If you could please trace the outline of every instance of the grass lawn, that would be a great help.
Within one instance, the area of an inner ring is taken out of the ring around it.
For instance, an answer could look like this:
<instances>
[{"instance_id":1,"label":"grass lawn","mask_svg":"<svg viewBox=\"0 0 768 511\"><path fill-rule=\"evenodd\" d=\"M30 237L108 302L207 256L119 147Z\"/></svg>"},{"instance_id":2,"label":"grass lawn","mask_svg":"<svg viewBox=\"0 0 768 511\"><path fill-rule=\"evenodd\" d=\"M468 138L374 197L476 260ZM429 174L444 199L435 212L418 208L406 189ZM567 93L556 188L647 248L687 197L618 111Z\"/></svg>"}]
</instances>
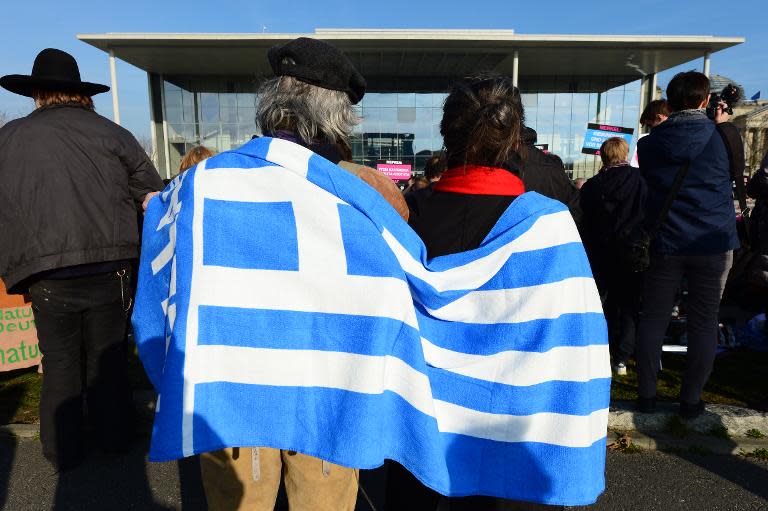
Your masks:
<instances>
[{"instance_id":1,"label":"grass lawn","mask_svg":"<svg viewBox=\"0 0 768 511\"><path fill-rule=\"evenodd\" d=\"M749 351L732 351L721 354L716 360L713 371L701 397L707 403L725 404L743 406L749 402L768 398L768 353ZM677 402L685 363L685 355L664 353L662 360L663 368L658 377L657 395L660 400ZM622 377L614 376L611 390L612 400L637 400L637 375L633 360L628 368L628 374Z\"/></svg>"},{"instance_id":2,"label":"grass lawn","mask_svg":"<svg viewBox=\"0 0 768 511\"><path fill-rule=\"evenodd\" d=\"M718 357L711 377L704 391L703 398L706 402L735 405L745 405L748 401L765 399L768 395L768 354L749 351L732 351ZM38 374L36 368L25 369L0 373L0 424L15 423L35 423L38 418L39 397L42 375ZM685 356L665 354L663 358L663 369L659 375L658 386L659 400L677 401L685 360ZM634 364L630 363L627 376L614 378L612 384L612 400L633 400L637 398L636 389L637 380ZM133 389L147 389L151 386L135 353L129 357L129 375Z\"/></svg>"}]
</instances>

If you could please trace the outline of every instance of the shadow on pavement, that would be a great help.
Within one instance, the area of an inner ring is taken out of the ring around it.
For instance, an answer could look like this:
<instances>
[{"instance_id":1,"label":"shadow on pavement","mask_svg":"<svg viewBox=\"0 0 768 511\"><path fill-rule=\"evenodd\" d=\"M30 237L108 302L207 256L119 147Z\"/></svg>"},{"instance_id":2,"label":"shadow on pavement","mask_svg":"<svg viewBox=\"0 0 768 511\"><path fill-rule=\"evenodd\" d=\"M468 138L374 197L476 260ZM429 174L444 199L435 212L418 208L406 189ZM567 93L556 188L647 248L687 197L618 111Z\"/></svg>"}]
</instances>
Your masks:
<instances>
[{"instance_id":1,"label":"shadow on pavement","mask_svg":"<svg viewBox=\"0 0 768 511\"><path fill-rule=\"evenodd\" d=\"M119 455L108 455L95 451L77 468L58 474L52 510L57 511L92 511L108 509L131 509L155 511L168 511L178 509L178 497L173 484L153 487L149 482L148 473L149 467L146 461L146 440L135 442L129 452ZM188 487L182 494L183 511L205 511L206 507L201 491L195 492L193 487ZM179 464L179 472L192 470L188 467ZM177 505L168 505L158 502L159 499Z\"/></svg>"},{"instance_id":2,"label":"shadow on pavement","mask_svg":"<svg viewBox=\"0 0 768 511\"><path fill-rule=\"evenodd\" d=\"M709 412L706 412L693 421L684 421L676 415L670 417L668 429L664 434L645 432L649 436L658 439L666 437L667 441L660 445L662 451L698 466L768 501L768 469L741 456L722 454L736 450L738 444L725 433L727 429L720 416ZM670 435L680 440L670 447L668 439ZM696 436L695 431L704 434Z\"/></svg>"}]
</instances>

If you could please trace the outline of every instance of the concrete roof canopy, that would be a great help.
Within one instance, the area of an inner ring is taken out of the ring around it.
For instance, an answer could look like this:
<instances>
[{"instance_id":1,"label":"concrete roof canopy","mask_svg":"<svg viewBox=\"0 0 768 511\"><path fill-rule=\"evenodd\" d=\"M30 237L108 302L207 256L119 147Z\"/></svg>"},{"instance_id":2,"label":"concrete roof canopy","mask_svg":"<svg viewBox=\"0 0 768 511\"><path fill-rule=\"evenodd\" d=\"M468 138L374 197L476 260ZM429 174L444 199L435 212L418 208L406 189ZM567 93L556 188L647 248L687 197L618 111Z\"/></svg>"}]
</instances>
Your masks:
<instances>
[{"instance_id":1,"label":"concrete roof canopy","mask_svg":"<svg viewBox=\"0 0 768 511\"><path fill-rule=\"evenodd\" d=\"M452 78L484 70L512 75L513 53L518 50L520 76L541 78L556 77L563 79L610 76L626 83L744 42L744 38L704 36L604 35L523 35L510 30L442 30L318 29L312 34L243 33L234 34L192 33L188 34L138 33L80 34L77 38L106 52L113 51L115 56L148 72L171 76L243 76L258 77L272 75L265 55L270 46L302 36L315 37L332 43L347 53L374 89L386 90L395 82L416 89L432 80Z\"/></svg>"}]
</instances>

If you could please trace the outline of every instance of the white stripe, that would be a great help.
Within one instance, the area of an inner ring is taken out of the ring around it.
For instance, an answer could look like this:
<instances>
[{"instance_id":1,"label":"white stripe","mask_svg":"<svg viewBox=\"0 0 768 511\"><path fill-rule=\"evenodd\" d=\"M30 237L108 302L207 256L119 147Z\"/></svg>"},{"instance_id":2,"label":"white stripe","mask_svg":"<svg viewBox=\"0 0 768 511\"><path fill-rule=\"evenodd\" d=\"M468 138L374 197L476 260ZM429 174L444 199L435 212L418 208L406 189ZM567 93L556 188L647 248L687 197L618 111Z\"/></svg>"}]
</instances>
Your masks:
<instances>
[{"instance_id":1,"label":"white stripe","mask_svg":"<svg viewBox=\"0 0 768 511\"><path fill-rule=\"evenodd\" d=\"M309 160L314 153L308 149L297 144L284 140L275 138L271 140L268 151L266 156L266 160L285 168L306 179L308 171Z\"/></svg>"},{"instance_id":2,"label":"white stripe","mask_svg":"<svg viewBox=\"0 0 768 511\"><path fill-rule=\"evenodd\" d=\"M154 276L165 267L172 259L175 251L176 237L176 224L175 222L170 225L168 232L168 242L158 255L151 261L151 268Z\"/></svg>"},{"instance_id":3,"label":"white stripe","mask_svg":"<svg viewBox=\"0 0 768 511\"><path fill-rule=\"evenodd\" d=\"M428 377L393 356L374 356L311 350L289 350L219 346L198 346L192 359L188 356L188 378L195 383L224 382L287 387L311 387L332 388L367 394L380 394L385 391L391 391L399 395L420 412L437 418L439 430L445 433L453 433L506 442L539 442L570 447L587 447L606 436L608 409L600 410L586 416L551 413L540 413L521 416L485 413L442 401L433 399ZM260 406L260 403L247 403L246 406Z\"/></svg>"},{"instance_id":4,"label":"white stripe","mask_svg":"<svg viewBox=\"0 0 768 511\"><path fill-rule=\"evenodd\" d=\"M446 349L433 344L426 339L421 338L425 360L431 366L480 380L518 386L529 386L551 381L585 382L595 379L611 377L609 349L607 345L592 345L576 347L567 346L555 347L546 352L506 351L490 355L469 354Z\"/></svg>"},{"instance_id":5,"label":"white stripe","mask_svg":"<svg viewBox=\"0 0 768 511\"><path fill-rule=\"evenodd\" d=\"M205 266L197 269L193 282L206 292L197 303L201 305L343 314L385 317L400 320L416 329L417 321L409 289L406 281L389 277L345 276L341 278L333 273L324 274L265 270L254 270L212 266Z\"/></svg>"},{"instance_id":6,"label":"white stripe","mask_svg":"<svg viewBox=\"0 0 768 511\"><path fill-rule=\"evenodd\" d=\"M434 404L440 431L446 433L453 433L502 442L535 442L576 448L589 446L606 437L609 409L598 410L586 416L582 416L552 413L540 413L522 416L481 412L443 401L435 400Z\"/></svg>"},{"instance_id":7,"label":"white stripe","mask_svg":"<svg viewBox=\"0 0 768 511\"><path fill-rule=\"evenodd\" d=\"M388 230L384 229L383 236L405 271L429 284L438 291L477 289L493 277L502 267L513 253L543 249L574 242L582 242L569 211L564 211L539 217L529 229L518 237L487 256L474 260L464 265L438 272L430 270L412 256Z\"/></svg>"},{"instance_id":8,"label":"white stripe","mask_svg":"<svg viewBox=\"0 0 768 511\"><path fill-rule=\"evenodd\" d=\"M254 168L217 168L195 176L195 188L201 187L204 198L218 200L248 202L288 202L309 197L316 201L318 196L323 196L338 203L343 201L306 180L280 167L274 166L266 166ZM201 205L196 204L196 208Z\"/></svg>"},{"instance_id":9,"label":"white stripe","mask_svg":"<svg viewBox=\"0 0 768 511\"><path fill-rule=\"evenodd\" d=\"M197 343L199 324L198 313L200 295L206 291L204 287L202 289L193 277L189 283L189 304L187 308L186 329L184 333L184 361L182 391L182 417L181 438L182 452L185 457L194 455L194 384L189 381L189 370L187 358L194 354L194 350ZM193 175L194 183L194 203L192 219L192 275L196 268L202 267L203 247L203 187L197 185L203 181L208 160L204 160L197 167Z\"/></svg>"},{"instance_id":10,"label":"white stripe","mask_svg":"<svg viewBox=\"0 0 768 511\"><path fill-rule=\"evenodd\" d=\"M166 212L159 222L156 231L160 230L175 220L176 216L181 212L182 204L178 199L180 189L180 185L176 185L170 193L171 197ZM163 194L163 200L167 200L168 191Z\"/></svg>"},{"instance_id":11,"label":"white stripe","mask_svg":"<svg viewBox=\"0 0 768 511\"><path fill-rule=\"evenodd\" d=\"M449 321L481 324L516 323L542 319L553 319L569 313L602 313L602 305L593 278L574 277L557 282L519 288L481 291L474 291L438 309L426 309L433 317Z\"/></svg>"},{"instance_id":12,"label":"white stripe","mask_svg":"<svg viewBox=\"0 0 768 511\"><path fill-rule=\"evenodd\" d=\"M196 383L217 382L222 381L236 383L277 386L333 388L368 394L380 394L387 390L393 391L405 398L415 408L428 415L434 416L430 383L426 375L412 368L400 359L390 356L375 356L316 350L289 350L210 345L201 345L196 348L194 360L188 361L189 375Z\"/></svg>"},{"instance_id":13,"label":"white stripe","mask_svg":"<svg viewBox=\"0 0 768 511\"><path fill-rule=\"evenodd\" d=\"M297 191L301 190L310 193L315 197L297 197L292 203L295 220L299 260L299 272L304 273L323 275L335 275L340 279L346 279L347 269L347 260L343 240L338 207L340 201L334 197L332 201L326 196L303 186L297 186Z\"/></svg>"}]
</instances>

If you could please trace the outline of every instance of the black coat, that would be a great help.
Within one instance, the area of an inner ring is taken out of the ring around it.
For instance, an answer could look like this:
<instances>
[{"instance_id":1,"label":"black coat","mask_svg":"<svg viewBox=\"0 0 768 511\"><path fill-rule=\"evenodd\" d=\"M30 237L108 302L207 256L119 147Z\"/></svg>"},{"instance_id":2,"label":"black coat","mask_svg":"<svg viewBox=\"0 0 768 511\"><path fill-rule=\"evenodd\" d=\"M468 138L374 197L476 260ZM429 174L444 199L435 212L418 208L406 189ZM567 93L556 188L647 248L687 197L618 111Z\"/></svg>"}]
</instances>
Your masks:
<instances>
[{"instance_id":1,"label":"black coat","mask_svg":"<svg viewBox=\"0 0 768 511\"><path fill-rule=\"evenodd\" d=\"M526 191L535 191L547 197L560 201L568 207L575 222L580 225L582 214L579 202L579 192L565 172L562 160L556 155L544 152L531 144L526 146L526 153L525 158L521 158L514 152L508 162L508 167L516 172L522 180Z\"/></svg>"},{"instance_id":2,"label":"black coat","mask_svg":"<svg viewBox=\"0 0 768 511\"><path fill-rule=\"evenodd\" d=\"M768 154L766 154L760 169L757 170L750 179L747 188L748 195L756 200L754 208L751 215L750 232L750 239L753 249L762 253L768 254Z\"/></svg>"},{"instance_id":3,"label":"black coat","mask_svg":"<svg viewBox=\"0 0 768 511\"><path fill-rule=\"evenodd\" d=\"M759 272L756 276L764 285L768 285L768 155L767 153L760 167L752 176L747 186L747 194L756 200L750 219L750 240L752 248L757 254L758 260L755 264L754 271Z\"/></svg>"},{"instance_id":4,"label":"black coat","mask_svg":"<svg viewBox=\"0 0 768 511\"><path fill-rule=\"evenodd\" d=\"M645 184L638 169L627 165L605 169L590 179L581 188L580 204L583 215L580 231L598 285L603 289L605 282L622 269L619 265L618 249L622 239L636 226L644 222L644 205L647 193Z\"/></svg>"},{"instance_id":5,"label":"black coat","mask_svg":"<svg viewBox=\"0 0 768 511\"><path fill-rule=\"evenodd\" d=\"M25 282L33 275L50 270L79 265L137 258L139 238L137 212L146 194L163 189L163 182L141 146L127 130L88 109L72 105L57 105L37 109L27 116L9 123L0 130L0 231L0 275L11 293L24 293Z\"/></svg>"},{"instance_id":6,"label":"black coat","mask_svg":"<svg viewBox=\"0 0 768 511\"><path fill-rule=\"evenodd\" d=\"M509 196L479 195L469 195L450 192L437 192L428 187L410 194L408 202L410 211L409 224L424 242L429 258L460 252L477 248L488 234L515 197Z\"/></svg>"}]
</instances>

